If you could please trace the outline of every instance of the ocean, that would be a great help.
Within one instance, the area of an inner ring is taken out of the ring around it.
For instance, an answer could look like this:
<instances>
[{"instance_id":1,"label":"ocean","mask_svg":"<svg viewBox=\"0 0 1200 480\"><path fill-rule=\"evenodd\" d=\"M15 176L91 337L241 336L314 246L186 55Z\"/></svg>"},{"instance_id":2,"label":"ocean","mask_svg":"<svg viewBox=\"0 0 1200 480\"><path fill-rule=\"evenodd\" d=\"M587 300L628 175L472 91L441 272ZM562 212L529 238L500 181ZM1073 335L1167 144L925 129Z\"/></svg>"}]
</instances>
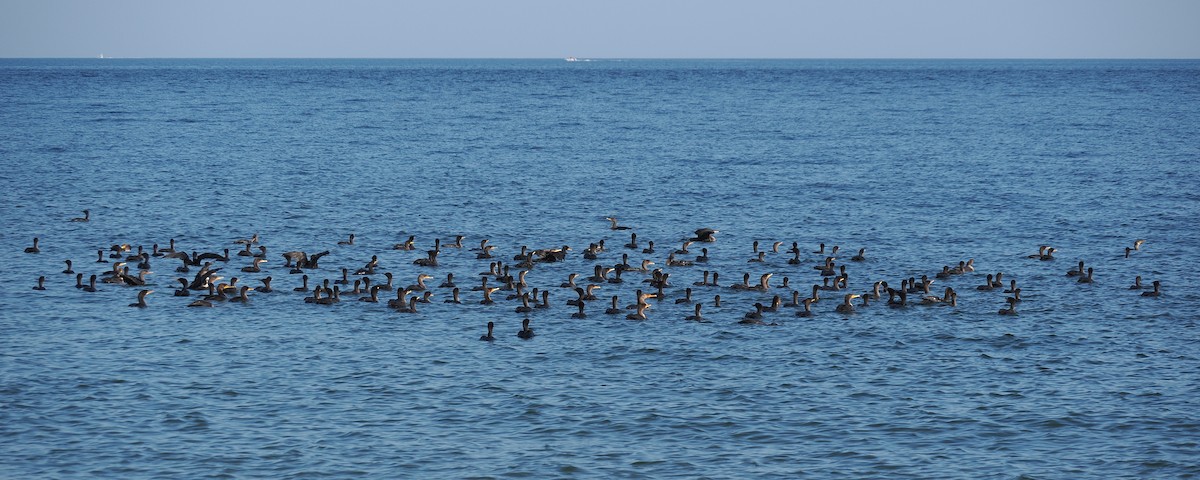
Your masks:
<instances>
[{"instance_id":1,"label":"ocean","mask_svg":"<svg viewBox=\"0 0 1200 480\"><path fill-rule=\"evenodd\" d=\"M1200 62L1179 60L308 60L0 59L0 247L4 260L0 318L0 476L12 478L551 478L1186 478L1200 475L1200 339L1193 265L1200 253ZM113 270L112 245L165 249L171 240L181 252L230 252L218 275L255 288L270 275L275 292L249 291L249 303L187 308L206 291L175 298L180 260L153 256L146 287L107 284L83 293L63 261L86 278ZM428 273L432 301L407 314L345 292L337 305L308 304L282 253L329 251L308 274L312 286L347 278L406 286ZM887 306L887 293L850 315L834 311L845 295L924 276L960 294L955 304ZM498 290L490 306L473 290L496 261L549 295L549 307L518 313L514 291ZM588 282L595 268L646 261L670 276L661 298L650 298L645 320L627 320L638 289L653 293L650 273L626 269L620 283ZM847 287L822 291L808 318L786 304L754 326L739 322L760 303L806 297L833 279L817 269L831 256ZM260 273L240 271L251 263L234 241L256 234L267 253ZM579 320L564 281L600 285ZM562 261L521 266L520 251L570 247ZM1022 289L1015 315L998 315L1010 279ZM935 274L969 259L976 271L935 279ZM1091 284L1066 275L1081 261L1095 272ZM707 321L687 321L686 287ZM684 243L701 228L717 229L715 242ZM690 261L708 248L709 263L668 266L668 256ZM1003 288L980 292L986 275L1003 272ZM769 273L769 290L733 288L748 274L750 286ZM446 276L453 273L463 303L442 303L451 298ZM440 241L437 267L415 265ZM1055 248L1054 261L1031 260L1041 245ZM153 289L144 308L130 308L142 288ZM720 273L718 285L697 285L706 271ZM606 248L588 260L584 249L603 240ZM483 240L495 248L490 259L477 258ZM516 337L527 317L536 337ZM374 257L374 274L352 275ZM605 315L615 294L622 314ZM496 340L479 341L491 321ZM1142 296L1157 279L1162 295ZM395 250L412 235L416 250ZM40 253L24 253L37 236Z\"/></svg>"}]
</instances>

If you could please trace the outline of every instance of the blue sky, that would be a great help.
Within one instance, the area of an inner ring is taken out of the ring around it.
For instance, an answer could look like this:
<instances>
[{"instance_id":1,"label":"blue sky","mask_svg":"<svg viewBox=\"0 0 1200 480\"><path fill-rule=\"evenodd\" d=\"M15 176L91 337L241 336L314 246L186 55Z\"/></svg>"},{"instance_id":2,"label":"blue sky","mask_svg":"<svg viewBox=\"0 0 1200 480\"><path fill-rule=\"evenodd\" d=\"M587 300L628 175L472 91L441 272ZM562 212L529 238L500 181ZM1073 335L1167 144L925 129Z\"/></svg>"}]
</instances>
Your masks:
<instances>
[{"instance_id":1,"label":"blue sky","mask_svg":"<svg viewBox=\"0 0 1200 480\"><path fill-rule=\"evenodd\" d=\"M570 56L597 58L1200 58L1200 0L841 0L640 1L616 0L582 2L539 0L490 1L476 0L411 2L372 0L315 1L307 0L212 0L185 2L141 0L0 0L0 57L210 57L555 58Z\"/></svg>"}]
</instances>

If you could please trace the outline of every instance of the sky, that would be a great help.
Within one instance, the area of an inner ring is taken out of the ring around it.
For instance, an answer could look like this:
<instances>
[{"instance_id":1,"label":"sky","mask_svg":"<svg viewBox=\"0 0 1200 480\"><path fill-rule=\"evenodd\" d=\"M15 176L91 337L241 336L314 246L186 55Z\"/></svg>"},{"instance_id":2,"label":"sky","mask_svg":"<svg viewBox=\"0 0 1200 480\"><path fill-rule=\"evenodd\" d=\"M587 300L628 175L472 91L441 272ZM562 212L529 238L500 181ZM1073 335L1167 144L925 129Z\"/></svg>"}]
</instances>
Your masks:
<instances>
[{"instance_id":1,"label":"sky","mask_svg":"<svg viewBox=\"0 0 1200 480\"><path fill-rule=\"evenodd\" d=\"M611 0L574 1L562 0L435 0L421 1L349 0L327 1L303 0L0 0L0 57L58 57L275 58L697 58L1200 58L1200 0L761 0L697 1Z\"/></svg>"}]
</instances>

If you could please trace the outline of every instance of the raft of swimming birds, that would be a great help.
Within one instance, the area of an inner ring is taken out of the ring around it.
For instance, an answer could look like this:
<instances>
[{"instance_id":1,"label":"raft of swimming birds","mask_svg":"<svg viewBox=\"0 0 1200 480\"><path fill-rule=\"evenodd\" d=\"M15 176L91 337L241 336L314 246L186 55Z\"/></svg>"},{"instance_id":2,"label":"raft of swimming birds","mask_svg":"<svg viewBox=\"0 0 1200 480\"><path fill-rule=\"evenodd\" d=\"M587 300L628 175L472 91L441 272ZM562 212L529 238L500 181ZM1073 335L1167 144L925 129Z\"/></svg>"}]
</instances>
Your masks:
<instances>
[{"instance_id":1,"label":"raft of swimming birds","mask_svg":"<svg viewBox=\"0 0 1200 480\"><path fill-rule=\"evenodd\" d=\"M775 241L768 246L753 241L746 264L766 264L768 256L787 256L786 264L801 271L814 270L822 282L794 289L788 276L778 285L770 284L776 272L753 274L743 271L740 282L721 283L719 271L702 269L710 261L706 245L717 241L717 229L699 228L666 248L657 248L654 241L640 243L636 232L607 216L608 230L628 235L628 243L612 246L605 237L576 252L569 245L535 249L523 245L515 255L502 255L486 238L467 248L461 234L446 242L436 238L429 249L418 248L414 235L388 247L392 250L415 252L411 263L423 269L412 284L400 288L393 273L382 268L378 255L372 255L359 267L322 267L320 261L332 252L285 251L271 260L258 234L233 240L234 249L221 248L222 253L187 251L171 239L166 248L115 243L95 251L96 273L75 272L73 260L65 259L62 274L75 276L75 288L86 295L110 287L134 289L136 298L129 307L148 308L147 295L154 293L150 261L178 263L172 296L184 299L173 304L198 309L253 302L251 294L296 294L296 302L328 307L348 299L401 313L420 314L422 305L444 296L444 304L479 303L524 315L517 337L526 340L535 337L527 313L552 307L551 292L566 292L565 305L574 309L569 318L584 318L603 307L599 314L638 321L653 320L651 301L693 305L692 313L682 320L708 322L702 311L705 304L722 307L722 299L755 300L736 321L745 325L778 325L769 321L772 315L814 316L823 309L844 317L880 302L883 308L957 307L959 294L956 288L932 286L975 271L974 259L966 259L925 276L903 279L897 283L881 280L851 284L849 265L868 260L865 247L846 257L840 247L822 243L806 255L796 242ZM998 315L1017 316L1022 290L1014 279L1005 284L1002 272L986 274L981 283L967 287L981 292L996 291L1004 293ZM573 273L552 285L531 285L526 276L542 263L579 262L592 264L585 271ZM474 275L444 271L444 280L435 285L425 283L442 276L439 258L450 250L475 259L488 270ZM1094 269L1081 260L1063 274L1070 281L1086 284L1094 283ZM282 265L275 272L295 277L298 286L276 289L274 278L263 265L282 258ZM1148 298L1161 296L1161 283L1157 279L1146 285L1138 275L1128 289ZM1042 262L1054 261L1057 248L1044 244L1026 258ZM634 284L623 294L596 296L598 288L612 289L626 283ZM1125 259L1140 251L1145 241L1140 238L1124 249ZM358 247L353 233L336 243L338 248ZM495 322L488 321L482 340L493 341ZM69 220L84 224L92 219L89 209ZM38 237L24 253L41 254ZM40 275L33 290L46 290L46 275ZM833 308L815 308L819 304L834 303ZM318 280L309 275L334 274ZM240 258L245 266L229 266ZM686 283L674 279L686 275Z\"/></svg>"}]
</instances>

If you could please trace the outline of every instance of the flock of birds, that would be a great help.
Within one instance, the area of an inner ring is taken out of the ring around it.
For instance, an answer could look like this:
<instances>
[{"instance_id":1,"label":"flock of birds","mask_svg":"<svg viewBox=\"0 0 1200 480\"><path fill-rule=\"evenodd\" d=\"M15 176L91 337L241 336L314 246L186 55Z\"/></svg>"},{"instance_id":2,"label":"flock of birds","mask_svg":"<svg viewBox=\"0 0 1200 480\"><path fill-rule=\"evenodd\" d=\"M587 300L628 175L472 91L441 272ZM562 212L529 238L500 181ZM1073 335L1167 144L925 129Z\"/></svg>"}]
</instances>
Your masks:
<instances>
[{"instance_id":1,"label":"flock of birds","mask_svg":"<svg viewBox=\"0 0 1200 480\"><path fill-rule=\"evenodd\" d=\"M613 248L602 238L577 254L593 265L590 273L570 273L558 286L531 286L526 277L539 265L572 261L571 246L531 249L524 245L508 262L486 238L473 248L464 247L462 234L447 242L435 239L431 249L420 250L413 235L391 246L393 250L421 252L410 262L421 269L412 285L397 286L392 271L383 271L377 254L357 268L340 268L340 276L312 282L309 273L328 272L318 263L331 252L284 251L282 270L296 277L300 285L286 290L303 294L305 304L334 305L350 297L365 303L381 303L400 313L418 313L421 305L433 302L436 290L449 296L442 303L455 304L470 302L491 306L506 301L525 317L517 336L526 340L534 336L528 313L551 307L551 292L557 289L575 295L564 303L576 309L571 318L586 318L590 302L606 304L604 314L645 321L653 304L666 301L694 306L685 320L704 322L704 302L692 297L702 291L714 292L710 305L722 307L722 295L757 299L737 323L752 325L777 325L768 321L769 316L791 309L796 317L813 317L815 305L823 301L822 292L835 296L834 312L848 316L878 300L891 309L913 306L958 306L958 291L949 286L935 290L932 284L976 271L973 259L961 261L934 274L902 279L897 286L884 280L874 281L869 290L853 292L840 247L820 244L808 259L795 241L783 252L791 256L785 263L792 266L810 265L822 280L808 287L792 288L790 277L782 277L782 285L771 285L775 273L762 273L755 282L750 272L743 273L740 282L722 285L717 270L702 270L702 277L681 290L672 284L672 274L697 270L710 263L708 247L696 247L717 242L717 230L702 227L680 241L678 248L658 248L653 241L640 243L636 232L629 232L629 242ZM76 273L73 261L67 258L62 274L75 275L75 288L83 292L97 292L102 285L139 287L131 307L147 308L152 261L177 261L174 297L189 297L187 307L208 308L227 303L249 303L254 295L276 292L269 274L258 279L262 286L246 286L237 275L249 277L268 272L262 265L271 262L258 234L232 241L241 248L236 253L184 252L172 238L166 248L112 244L110 248L97 250L94 263L107 265L99 274ZM459 285L460 276L450 271L436 287L428 283L440 267L439 258L447 250L470 250L478 262L488 262L488 270ZM998 315L1016 315L1022 290L1013 279L1005 285L1002 272L987 274L976 290L1009 293ZM775 241L767 248L754 240L747 265L766 263L768 255L778 255L786 242ZM622 306L620 294L601 299L595 290L627 283L637 284L630 304ZM1064 275L1079 283L1093 283L1094 270L1081 261ZM1139 275L1128 289L1140 291L1142 296L1157 297L1162 293L1159 280L1144 286ZM1053 246L1042 246L1027 258L1042 261L1055 261ZM605 217L611 231L629 231L614 217ZM851 264L867 260L865 247L847 258ZM481 340L494 341L495 322L489 322ZM1127 258L1145 244L1140 239L1124 249ZM355 234L337 243L340 248L355 247ZM71 222L90 222L90 210L86 210ZM239 268L226 266L236 258L244 258L247 265ZM38 237L25 253L40 254ZM34 290L45 290L45 276L39 276ZM466 291L478 298L463 299Z\"/></svg>"}]
</instances>

